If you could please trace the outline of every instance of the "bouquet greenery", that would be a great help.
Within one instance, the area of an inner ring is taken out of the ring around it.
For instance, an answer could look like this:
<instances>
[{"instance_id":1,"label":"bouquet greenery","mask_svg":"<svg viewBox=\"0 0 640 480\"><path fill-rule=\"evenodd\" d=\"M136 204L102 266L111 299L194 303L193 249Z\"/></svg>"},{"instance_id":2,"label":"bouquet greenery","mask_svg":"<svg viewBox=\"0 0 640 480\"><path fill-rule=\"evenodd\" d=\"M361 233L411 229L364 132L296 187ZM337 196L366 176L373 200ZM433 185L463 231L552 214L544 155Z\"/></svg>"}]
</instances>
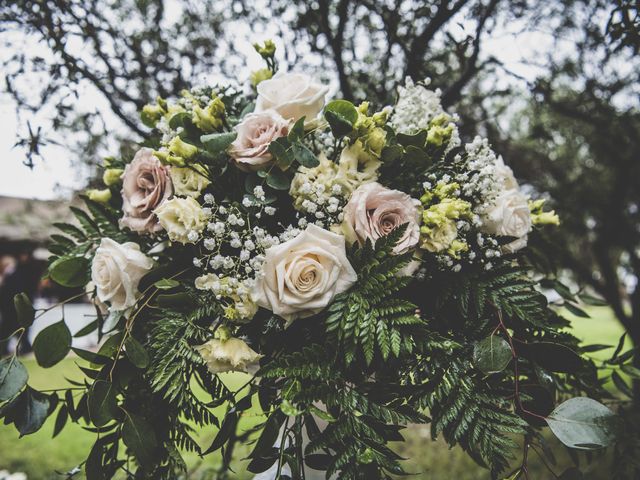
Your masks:
<instances>
[{"instance_id":1,"label":"bouquet greenery","mask_svg":"<svg viewBox=\"0 0 640 480\"><path fill-rule=\"evenodd\" d=\"M54 436L71 420L97 435L86 461L68 475L84 470L88 479L127 478L172 479L186 476L184 450L206 455L221 450L220 479L233 468L235 445L250 444L248 470L268 478L304 479L307 468L325 471L328 478L373 480L404 472L399 457L387 444L402 439L402 428L411 423L430 423L432 435L458 445L495 475L526 475L526 462L510 464L520 437L526 448L543 445L542 427L549 426L562 442L574 449L602 448L612 442L614 414L597 400L605 396L594 365L540 289L541 283L565 296L564 307L579 312L575 297L556 281L544 279L532 248L538 228L560 222L538 193L524 194L508 165L479 137L465 144L458 133L456 116L443 110L438 93L408 79L399 87L397 105L376 111L367 102L325 101L329 88L300 73L277 72L273 43L256 46L268 67L251 75L251 86L220 85L182 92L177 100L160 99L142 109L142 121L152 129L133 158L106 158L102 190L91 190L83 198L87 209L72 208L78 223L56 225L62 233L51 236L49 277L64 286L84 289L96 305L96 319L75 336L98 332L102 344L97 352L71 348L72 337L63 320L44 329L33 343L38 364L47 369L74 350L84 379L50 393L28 387L26 369L15 356L0 362L0 417L26 435L39 429L49 415L56 415ZM15 304L25 329L36 315L26 295L18 295ZM230 388L225 372L248 372L241 388ZM211 445L198 445L194 435L203 428L216 434ZM244 428L241 419L249 410L261 412L261 419Z\"/></svg>"}]
</instances>

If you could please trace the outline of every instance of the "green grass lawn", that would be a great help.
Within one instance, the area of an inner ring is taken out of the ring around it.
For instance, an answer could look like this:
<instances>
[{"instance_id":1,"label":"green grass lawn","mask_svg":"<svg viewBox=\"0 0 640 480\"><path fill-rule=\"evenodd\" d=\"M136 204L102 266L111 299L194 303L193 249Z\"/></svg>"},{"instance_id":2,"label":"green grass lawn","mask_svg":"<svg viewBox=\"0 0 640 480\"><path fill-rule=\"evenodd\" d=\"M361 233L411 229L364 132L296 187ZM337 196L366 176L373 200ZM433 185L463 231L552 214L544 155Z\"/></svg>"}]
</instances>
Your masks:
<instances>
[{"instance_id":1,"label":"green grass lawn","mask_svg":"<svg viewBox=\"0 0 640 480\"><path fill-rule=\"evenodd\" d=\"M52 440L54 415L39 432L20 439L13 426L0 425L0 470L6 469L12 472L25 472L30 480L45 480L62 478L55 471L67 471L85 459L94 441L94 434L85 431L78 425L69 423L59 436ZM408 471L417 474L409 478L441 480L481 480L491 478L486 471L476 466L462 450L456 447L450 449L442 440L431 441L428 426L411 426L405 430L406 442L393 445L394 449L407 460L404 465ZM593 308L588 311L593 317L586 319L566 315L571 319L573 332L586 343L608 344L614 347L623 331L607 308ZM38 389L60 387L66 384L65 378L80 379L81 375L73 358L68 358L55 367L47 370L39 368L32 359L23 360L30 373L29 384ZM194 454L185 454L190 470L196 472L191 478L199 479L208 470L215 467L219 460L214 454L203 459ZM532 453L531 479L543 479L554 478L542 466L536 455ZM553 469L559 474L570 464L563 447L550 438L560 464ZM588 479L608 479L607 462L594 461ZM247 447L237 451L236 476L232 478L245 479L252 477L246 473L246 462L239 460L249 452ZM217 431L211 427L198 433L198 443L206 448L211 442ZM252 409L245 413L241 426L247 428L263 419L256 410ZM246 380L246 376L238 373L224 376L224 382L235 389ZM606 358L612 354L612 349L594 354L599 358Z\"/></svg>"}]
</instances>

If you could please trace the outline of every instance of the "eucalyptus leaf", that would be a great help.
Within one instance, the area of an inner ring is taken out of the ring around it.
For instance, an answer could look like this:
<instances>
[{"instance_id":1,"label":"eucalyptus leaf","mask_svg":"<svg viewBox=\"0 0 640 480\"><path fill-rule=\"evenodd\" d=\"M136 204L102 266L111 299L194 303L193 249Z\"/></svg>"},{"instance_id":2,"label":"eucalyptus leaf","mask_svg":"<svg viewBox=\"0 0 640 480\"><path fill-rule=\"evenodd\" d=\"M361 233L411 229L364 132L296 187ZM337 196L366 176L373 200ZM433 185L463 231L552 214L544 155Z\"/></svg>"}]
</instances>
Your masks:
<instances>
[{"instance_id":1,"label":"eucalyptus leaf","mask_svg":"<svg viewBox=\"0 0 640 480\"><path fill-rule=\"evenodd\" d=\"M45 328L37 335L33 344L33 348L36 359L39 365L46 368L52 367L65 358L71 348L72 338L71 333L63 319Z\"/></svg>"},{"instance_id":2,"label":"eucalyptus leaf","mask_svg":"<svg viewBox=\"0 0 640 480\"><path fill-rule=\"evenodd\" d=\"M28 380L28 372L22 363L16 357L11 357L0 360L0 402L8 400L16 396L25 386Z\"/></svg>"},{"instance_id":3,"label":"eucalyptus leaf","mask_svg":"<svg viewBox=\"0 0 640 480\"><path fill-rule=\"evenodd\" d=\"M298 162L303 166L309 168L313 168L319 165L319 161L315 154L308 148L304 145L300 143L294 143L292 146L293 154Z\"/></svg>"},{"instance_id":4,"label":"eucalyptus leaf","mask_svg":"<svg viewBox=\"0 0 640 480\"><path fill-rule=\"evenodd\" d=\"M353 127L358 118L358 114L357 110L353 104L346 100L335 100L330 102L325 106L324 115L328 122L335 137L339 138L350 133L353 129Z\"/></svg>"},{"instance_id":5,"label":"eucalyptus leaf","mask_svg":"<svg viewBox=\"0 0 640 480\"><path fill-rule=\"evenodd\" d=\"M180 285L180 284L181 283L176 280L172 279L166 279L166 278L158 281L154 283L154 285L157 289L162 290L168 290L176 287Z\"/></svg>"},{"instance_id":6,"label":"eucalyptus leaf","mask_svg":"<svg viewBox=\"0 0 640 480\"><path fill-rule=\"evenodd\" d=\"M149 356L144 348L136 339L129 335L125 341L125 352L130 361L137 367L143 369L147 367L149 363Z\"/></svg>"},{"instance_id":7,"label":"eucalyptus leaf","mask_svg":"<svg viewBox=\"0 0 640 480\"><path fill-rule=\"evenodd\" d=\"M51 401L50 397L27 386L22 392L14 401L11 414L15 425L21 437L35 432L39 430L45 422L50 412Z\"/></svg>"},{"instance_id":8,"label":"eucalyptus leaf","mask_svg":"<svg viewBox=\"0 0 640 480\"><path fill-rule=\"evenodd\" d=\"M499 372L505 369L512 359L512 353L509 343L500 336L492 335L479 342L474 346L473 359L475 365L479 370L488 375Z\"/></svg>"},{"instance_id":9,"label":"eucalyptus leaf","mask_svg":"<svg viewBox=\"0 0 640 480\"><path fill-rule=\"evenodd\" d=\"M277 169L273 169L266 178L266 183L272 188L276 190L288 190L290 186L290 180L288 176L283 172Z\"/></svg>"},{"instance_id":10,"label":"eucalyptus leaf","mask_svg":"<svg viewBox=\"0 0 640 480\"><path fill-rule=\"evenodd\" d=\"M545 420L558 439L568 447L578 449L589 449L602 448L611 444L615 437L615 415L609 408L594 400L586 397L577 397L568 400L557 406Z\"/></svg>"},{"instance_id":11,"label":"eucalyptus leaf","mask_svg":"<svg viewBox=\"0 0 640 480\"><path fill-rule=\"evenodd\" d=\"M154 451L157 445L157 438L152 425L147 420L140 416L127 412L126 417L122 431L122 439L126 446L133 452L140 463L144 466L149 466L153 464L154 460Z\"/></svg>"},{"instance_id":12,"label":"eucalyptus leaf","mask_svg":"<svg viewBox=\"0 0 640 480\"><path fill-rule=\"evenodd\" d=\"M104 426L116 417L117 411L117 405L114 385L110 382L102 380L96 380L89 391L88 402L89 413L91 420L95 426L100 427Z\"/></svg>"},{"instance_id":13,"label":"eucalyptus leaf","mask_svg":"<svg viewBox=\"0 0 640 480\"><path fill-rule=\"evenodd\" d=\"M295 142L301 140L304 135L304 129L305 115L297 120L291 128L288 134L288 138L291 142Z\"/></svg>"},{"instance_id":14,"label":"eucalyptus leaf","mask_svg":"<svg viewBox=\"0 0 640 480\"><path fill-rule=\"evenodd\" d=\"M201 136L200 139L203 144L206 151L214 155L217 155L227 150L227 149L235 139L237 135L235 132L226 132L224 133L214 133Z\"/></svg>"},{"instance_id":15,"label":"eucalyptus leaf","mask_svg":"<svg viewBox=\"0 0 640 480\"><path fill-rule=\"evenodd\" d=\"M73 288L85 286L89 279L88 269L89 267L89 260L83 257L73 256L75 257L61 257L51 264L49 268L49 274L52 280L65 287Z\"/></svg>"},{"instance_id":16,"label":"eucalyptus leaf","mask_svg":"<svg viewBox=\"0 0 640 480\"><path fill-rule=\"evenodd\" d=\"M28 328L33 324L35 317L35 311L29 298L26 293L22 292L15 295L13 300L16 312L17 319L19 323L22 327Z\"/></svg>"}]
</instances>

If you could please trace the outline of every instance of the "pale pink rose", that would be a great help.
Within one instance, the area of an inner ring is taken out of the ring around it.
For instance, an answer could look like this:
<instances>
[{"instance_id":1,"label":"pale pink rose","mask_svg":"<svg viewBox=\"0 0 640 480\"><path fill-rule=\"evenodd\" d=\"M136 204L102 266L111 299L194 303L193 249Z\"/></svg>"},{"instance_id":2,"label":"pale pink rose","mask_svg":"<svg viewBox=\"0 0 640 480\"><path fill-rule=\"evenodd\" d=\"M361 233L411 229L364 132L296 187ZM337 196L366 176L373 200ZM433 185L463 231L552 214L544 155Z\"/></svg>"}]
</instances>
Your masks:
<instances>
[{"instance_id":1,"label":"pale pink rose","mask_svg":"<svg viewBox=\"0 0 640 480\"><path fill-rule=\"evenodd\" d=\"M420 202L401 191L388 189L378 183L374 182L362 185L355 190L343 211L344 215L342 230L347 240L351 243L357 242L362 246L368 238L374 245L377 239L387 235L396 228L407 223L407 228L402 237L394 249L394 253L399 254L405 253L417 245L420 235L419 225L420 219Z\"/></svg>"},{"instance_id":2,"label":"pale pink rose","mask_svg":"<svg viewBox=\"0 0 640 480\"><path fill-rule=\"evenodd\" d=\"M122 194L124 215L120 222L121 227L127 227L134 231L154 233L162 229L157 217L153 212L163 201L171 197L173 190L168 167L162 165L160 161L154 156L151 149L141 148L136 154L132 162L127 165L122 176L123 182Z\"/></svg>"},{"instance_id":3,"label":"pale pink rose","mask_svg":"<svg viewBox=\"0 0 640 480\"><path fill-rule=\"evenodd\" d=\"M311 124L325 105L325 97L329 90L327 86L313 81L309 76L298 73L284 73L278 72L273 78L260 82L257 87L258 96L256 103L255 112L260 112L271 109L276 111L283 117L294 122L305 116L305 125Z\"/></svg>"},{"instance_id":4,"label":"pale pink rose","mask_svg":"<svg viewBox=\"0 0 640 480\"><path fill-rule=\"evenodd\" d=\"M288 134L289 122L272 109L263 112L247 114L241 123L236 126L237 137L229 149L229 153L241 170L246 171L255 171L272 163L272 156L268 149L270 143L275 140Z\"/></svg>"}]
</instances>

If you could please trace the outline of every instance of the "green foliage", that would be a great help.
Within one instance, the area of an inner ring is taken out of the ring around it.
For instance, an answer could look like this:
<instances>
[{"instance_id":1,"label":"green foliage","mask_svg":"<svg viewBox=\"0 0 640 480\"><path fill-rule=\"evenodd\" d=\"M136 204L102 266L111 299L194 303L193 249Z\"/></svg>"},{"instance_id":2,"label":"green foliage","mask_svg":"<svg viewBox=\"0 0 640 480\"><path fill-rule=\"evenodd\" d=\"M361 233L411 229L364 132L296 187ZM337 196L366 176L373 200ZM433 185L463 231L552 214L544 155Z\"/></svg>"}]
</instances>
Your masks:
<instances>
[{"instance_id":1,"label":"green foliage","mask_svg":"<svg viewBox=\"0 0 640 480\"><path fill-rule=\"evenodd\" d=\"M411 277L402 276L400 272L407 265L411 258L411 254L401 255L393 255L392 250L406 230L406 225L394 230L391 234L378 240L374 248L368 243L353 254L352 262L358 273L358 281L349 291L337 296L329 309L329 315L326 321L326 330L329 335L337 337L339 348L344 354L344 363L350 363L358 355L362 355L367 364L371 364L375 356L385 361L391 356L395 357L412 352L414 341L411 335L412 327L424 323L416 312L417 307L409 301L393 296L409 284Z\"/></svg>"}]
</instances>

